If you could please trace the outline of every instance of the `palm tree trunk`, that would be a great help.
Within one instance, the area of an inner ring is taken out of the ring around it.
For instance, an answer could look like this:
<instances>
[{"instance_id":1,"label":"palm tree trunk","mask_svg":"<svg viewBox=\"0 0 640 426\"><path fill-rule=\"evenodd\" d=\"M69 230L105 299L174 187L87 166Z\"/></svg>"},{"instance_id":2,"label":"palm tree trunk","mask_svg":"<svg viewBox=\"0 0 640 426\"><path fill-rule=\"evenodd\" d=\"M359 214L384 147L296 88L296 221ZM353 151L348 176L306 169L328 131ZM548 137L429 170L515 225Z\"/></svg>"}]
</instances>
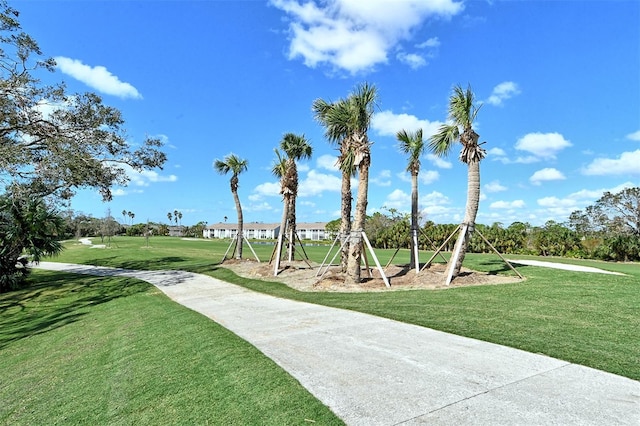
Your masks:
<instances>
[{"instance_id":1,"label":"palm tree trunk","mask_svg":"<svg viewBox=\"0 0 640 426\"><path fill-rule=\"evenodd\" d=\"M415 268L417 273L419 270L419 265L417 241L418 221L418 173L414 171L412 173L412 183L411 206L411 242L410 247L411 251L410 260L410 268Z\"/></svg>"},{"instance_id":2,"label":"palm tree trunk","mask_svg":"<svg viewBox=\"0 0 640 426\"><path fill-rule=\"evenodd\" d=\"M451 258L447 269L453 268L453 272L452 277L456 277L460 271L466 254L469 241L474 228L477 214L479 208L480 188L480 161L472 161L468 163L468 177L467 202L463 224L468 225L468 231L461 234L457 240L453 251L459 255Z\"/></svg>"},{"instance_id":3,"label":"palm tree trunk","mask_svg":"<svg viewBox=\"0 0 640 426\"><path fill-rule=\"evenodd\" d=\"M238 222L237 228L237 232L236 255L236 259L242 259L242 250L243 228L243 217L242 210L240 202L237 191L238 184L237 181L237 177L235 177L235 183L233 177L232 180L231 188L236 207Z\"/></svg>"},{"instance_id":4,"label":"palm tree trunk","mask_svg":"<svg viewBox=\"0 0 640 426\"><path fill-rule=\"evenodd\" d=\"M288 214L289 202L288 198L285 194L285 198L283 202L283 210L280 228L280 231L278 237L276 249L275 264L274 271L274 275L278 274L282 251L282 243L287 231Z\"/></svg>"},{"instance_id":5,"label":"palm tree trunk","mask_svg":"<svg viewBox=\"0 0 640 426\"><path fill-rule=\"evenodd\" d=\"M362 242L362 233L364 229L368 199L368 179L370 160L368 155L363 158L359 166L359 178L355 217L351 235L347 271L347 283L360 283L361 274Z\"/></svg>"},{"instance_id":6,"label":"palm tree trunk","mask_svg":"<svg viewBox=\"0 0 640 426\"><path fill-rule=\"evenodd\" d=\"M289 234L288 253L288 257L289 261L293 261L295 258L295 250L296 226L296 215L295 194L290 194L288 201L289 204L288 209L288 230Z\"/></svg>"},{"instance_id":7,"label":"palm tree trunk","mask_svg":"<svg viewBox=\"0 0 640 426\"><path fill-rule=\"evenodd\" d=\"M349 249L350 243L349 238L351 230L351 210L352 202L350 173L343 171L342 175L341 196L341 225L340 230L342 251L341 254L341 266L342 272L346 272L349 254Z\"/></svg>"}]
</instances>

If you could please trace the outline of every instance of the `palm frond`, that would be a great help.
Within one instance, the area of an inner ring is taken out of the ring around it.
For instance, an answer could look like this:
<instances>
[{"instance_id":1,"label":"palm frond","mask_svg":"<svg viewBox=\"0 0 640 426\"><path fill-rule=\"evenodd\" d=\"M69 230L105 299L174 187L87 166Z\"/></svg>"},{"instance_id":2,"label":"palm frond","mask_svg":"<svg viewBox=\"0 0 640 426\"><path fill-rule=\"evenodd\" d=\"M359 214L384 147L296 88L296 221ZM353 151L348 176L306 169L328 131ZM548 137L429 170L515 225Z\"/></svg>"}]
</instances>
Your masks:
<instances>
[{"instance_id":1,"label":"palm frond","mask_svg":"<svg viewBox=\"0 0 640 426\"><path fill-rule=\"evenodd\" d=\"M276 155L276 159L272 166L272 174L277 177L281 179L285 175L287 167L287 158L277 149L273 149Z\"/></svg>"},{"instance_id":2,"label":"palm frond","mask_svg":"<svg viewBox=\"0 0 640 426\"><path fill-rule=\"evenodd\" d=\"M421 128L412 133L403 129L395 135L399 142L399 148L402 153L410 155L407 167L407 171L416 170L420 168L420 158L426 147L423 138L423 132Z\"/></svg>"},{"instance_id":3,"label":"palm frond","mask_svg":"<svg viewBox=\"0 0 640 426\"><path fill-rule=\"evenodd\" d=\"M460 134L458 126L455 124L445 124L441 126L436 134L430 137L428 146L431 152L440 157L444 157L448 155L454 145L459 139Z\"/></svg>"},{"instance_id":4,"label":"palm frond","mask_svg":"<svg viewBox=\"0 0 640 426\"><path fill-rule=\"evenodd\" d=\"M230 152L223 160L215 159L213 166L216 171L221 174L226 174L231 171L235 176L247 170L248 166L248 162L246 159L242 159L236 155Z\"/></svg>"}]
</instances>

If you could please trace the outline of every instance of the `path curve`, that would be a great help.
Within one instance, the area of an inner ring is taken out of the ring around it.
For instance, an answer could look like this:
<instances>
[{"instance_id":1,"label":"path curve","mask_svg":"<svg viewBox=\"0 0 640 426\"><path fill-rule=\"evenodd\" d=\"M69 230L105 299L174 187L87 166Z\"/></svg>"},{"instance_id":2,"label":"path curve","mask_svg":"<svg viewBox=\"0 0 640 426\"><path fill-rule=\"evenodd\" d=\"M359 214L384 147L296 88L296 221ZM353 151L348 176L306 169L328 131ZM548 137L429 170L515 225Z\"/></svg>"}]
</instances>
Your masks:
<instances>
[{"instance_id":1,"label":"path curve","mask_svg":"<svg viewBox=\"0 0 640 426\"><path fill-rule=\"evenodd\" d=\"M37 268L91 275L133 277L152 283L173 300L212 319L252 344L278 364L349 425L417 425L422 424L501 425L557 424L568 425L640 425L640 382L623 377L541 355L356 312L282 299L259 293L203 275L179 271L139 271L41 261Z\"/></svg>"}]
</instances>

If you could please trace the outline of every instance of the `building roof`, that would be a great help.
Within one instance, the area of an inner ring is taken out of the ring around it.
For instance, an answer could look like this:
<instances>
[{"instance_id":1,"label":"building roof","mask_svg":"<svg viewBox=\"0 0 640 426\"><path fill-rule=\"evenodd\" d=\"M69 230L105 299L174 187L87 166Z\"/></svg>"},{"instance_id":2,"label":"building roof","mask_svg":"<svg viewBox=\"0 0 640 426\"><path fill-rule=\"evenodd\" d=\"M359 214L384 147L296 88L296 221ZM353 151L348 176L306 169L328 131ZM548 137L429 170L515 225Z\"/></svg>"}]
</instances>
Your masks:
<instances>
[{"instance_id":1,"label":"building roof","mask_svg":"<svg viewBox=\"0 0 640 426\"><path fill-rule=\"evenodd\" d=\"M256 229L260 230L264 229L268 230L277 228L281 225L278 223L263 223L251 222L249 223L244 223L243 228L245 231L251 229ZM237 229L238 225L237 223L221 223L223 222L207 226L206 229L214 230L215 229L221 229L219 230L228 229L233 230Z\"/></svg>"}]
</instances>

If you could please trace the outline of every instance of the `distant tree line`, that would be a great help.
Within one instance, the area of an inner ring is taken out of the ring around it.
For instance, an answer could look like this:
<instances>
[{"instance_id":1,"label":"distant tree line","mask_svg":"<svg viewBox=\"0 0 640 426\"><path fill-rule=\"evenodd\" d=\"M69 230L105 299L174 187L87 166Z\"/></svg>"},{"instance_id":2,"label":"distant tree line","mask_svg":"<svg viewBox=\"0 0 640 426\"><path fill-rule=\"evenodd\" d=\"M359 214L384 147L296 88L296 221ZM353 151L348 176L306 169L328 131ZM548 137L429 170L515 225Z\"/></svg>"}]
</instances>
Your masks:
<instances>
[{"instance_id":1,"label":"distant tree line","mask_svg":"<svg viewBox=\"0 0 640 426\"><path fill-rule=\"evenodd\" d=\"M475 224L475 228L501 253L598 259L609 261L640 261L640 187L626 189L616 194L607 192L592 206L573 212L566 223L550 221L541 226L534 226L525 222L515 222L505 227L501 222L490 225ZM410 248L410 214L400 214L397 210L389 209L387 214L377 212L367 218L366 231L374 248ZM441 246L457 228L458 224L436 224L428 220L419 230L419 245L421 250L433 250ZM491 248L478 236L474 235L469 243L469 252L478 253L491 253ZM456 240L450 239L443 249L451 252ZM329 230L337 227L335 221L328 225Z\"/></svg>"}]
</instances>

